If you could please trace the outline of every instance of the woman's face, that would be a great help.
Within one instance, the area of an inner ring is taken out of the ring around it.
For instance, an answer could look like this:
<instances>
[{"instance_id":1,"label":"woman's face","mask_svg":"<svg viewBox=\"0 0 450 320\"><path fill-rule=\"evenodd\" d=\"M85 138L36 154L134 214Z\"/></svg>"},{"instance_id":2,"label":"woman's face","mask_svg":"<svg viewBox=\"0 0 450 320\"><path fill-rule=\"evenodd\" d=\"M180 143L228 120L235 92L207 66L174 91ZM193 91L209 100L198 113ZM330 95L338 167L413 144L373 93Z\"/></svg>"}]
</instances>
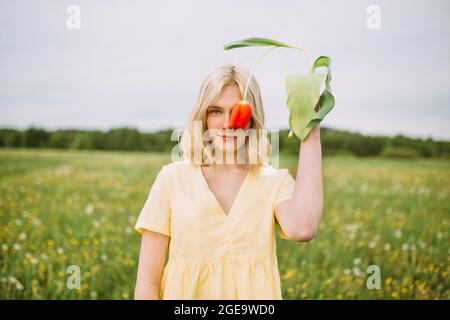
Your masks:
<instances>
[{"instance_id":1,"label":"woman's face","mask_svg":"<svg viewBox=\"0 0 450 320\"><path fill-rule=\"evenodd\" d=\"M244 132L231 129L228 126L231 113L233 106L242 99L240 94L239 87L233 84L224 86L221 93L218 98L207 110L207 129L211 129L211 134L215 147L224 152L225 153L234 153L245 144L245 139L242 133ZM249 121L244 129L245 130L249 129L251 125L251 121ZM237 136L240 134L242 135L238 140Z\"/></svg>"}]
</instances>

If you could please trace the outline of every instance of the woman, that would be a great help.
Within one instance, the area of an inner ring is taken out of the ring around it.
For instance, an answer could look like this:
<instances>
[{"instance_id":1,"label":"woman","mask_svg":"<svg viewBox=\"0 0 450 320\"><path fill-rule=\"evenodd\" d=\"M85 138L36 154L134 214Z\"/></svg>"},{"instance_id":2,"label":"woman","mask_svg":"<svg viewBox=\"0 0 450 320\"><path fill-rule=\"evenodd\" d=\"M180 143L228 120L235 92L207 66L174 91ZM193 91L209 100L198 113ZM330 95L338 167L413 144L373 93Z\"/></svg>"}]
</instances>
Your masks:
<instances>
[{"instance_id":1,"label":"woman","mask_svg":"<svg viewBox=\"0 0 450 320\"><path fill-rule=\"evenodd\" d=\"M321 160L320 128L318 124L303 141L299 153L298 172L296 182L286 169L277 169L267 163L272 148L261 132L264 127L264 115L259 86L255 79L251 77L246 99L252 105L252 116L244 130L229 130L229 120L232 107L241 100L249 73L245 68L227 64L211 72L202 84L196 107L191 114L188 129L182 138L183 161L175 161L162 167L153 185L135 226L142 235L135 299L282 299L276 251L275 222L280 225L282 238L300 242L309 241L315 236L323 209L323 190ZM251 143L255 137L260 141L257 147Z\"/></svg>"}]
</instances>

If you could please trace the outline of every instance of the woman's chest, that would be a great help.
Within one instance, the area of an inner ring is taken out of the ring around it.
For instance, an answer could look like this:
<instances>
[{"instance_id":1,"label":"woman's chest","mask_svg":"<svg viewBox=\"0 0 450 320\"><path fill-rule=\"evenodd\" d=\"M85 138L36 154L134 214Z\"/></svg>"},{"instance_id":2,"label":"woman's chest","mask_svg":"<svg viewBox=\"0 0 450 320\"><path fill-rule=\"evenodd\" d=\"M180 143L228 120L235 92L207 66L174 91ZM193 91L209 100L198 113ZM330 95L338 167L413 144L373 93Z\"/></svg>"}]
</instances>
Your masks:
<instances>
[{"instance_id":1,"label":"woman's chest","mask_svg":"<svg viewBox=\"0 0 450 320\"><path fill-rule=\"evenodd\" d=\"M178 229L200 231L205 228L209 229L220 228L225 225L237 228L241 223L243 227L251 227L264 221L271 222L273 215L272 206L274 202L275 195L273 186L260 179L253 177L249 179L242 178L227 182L204 178L199 175L195 175L185 179L181 179L171 190L171 217L173 226Z\"/></svg>"},{"instance_id":2,"label":"woman's chest","mask_svg":"<svg viewBox=\"0 0 450 320\"><path fill-rule=\"evenodd\" d=\"M222 208L224 214L229 215L234 203L238 201L238 197L241 193L245 192L245 188L242 187L246 179L245 175L240 174L238 175L231 175L227 177L223 176L217 177L205 177L206 187L207 188L206 192L210 192L213 199L217 201L218 205Z\"/></svg>"},{"instance_id":3,"label":"woman's chest","mask_svg":"<svg viewBox=\"0 0 450 320\"><path fill-rule=\"evenodd\" d=\"M208 190L204 185L191 185L185 184L183 189L180 184L173 194L171 208L171 227L173 243L184 252L197 251L199 247L208 252L214 252L214 250L238 250L242 252L264 252L270 248L274 230L274 217L272 209L273 197L272 189L254 185L255 181L251 181L237 194L229 194L221 188L215 190L213 182ZM217 197L212 193L213 189L216 193ZM182 188L185 192L179 192ZM228 209L228 215L224 211Z\"/></svg>"}]
</instances>

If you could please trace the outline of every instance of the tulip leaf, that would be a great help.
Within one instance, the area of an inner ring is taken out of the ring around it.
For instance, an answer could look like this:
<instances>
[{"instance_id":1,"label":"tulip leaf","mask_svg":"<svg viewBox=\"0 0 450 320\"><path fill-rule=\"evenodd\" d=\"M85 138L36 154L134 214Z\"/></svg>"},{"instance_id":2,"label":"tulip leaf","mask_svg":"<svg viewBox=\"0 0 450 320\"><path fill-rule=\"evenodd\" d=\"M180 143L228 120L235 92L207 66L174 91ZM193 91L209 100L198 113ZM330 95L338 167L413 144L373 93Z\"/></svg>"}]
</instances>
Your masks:
<instances>
[{"instance_id":1,"label":"tulip leaf","mask_svg":"<svg viewBox=\"0 0 450 320\"><path fill-rule=\"evenodd\" d=\"M281 42L265 38L261 38L253 37L254 38L249 38L232 42L227 44L224 46L224 50L228 50L236 48L246 47L259 46L266 46L287 47L287 48L291 47L291 45Z\"/></svg>"},{"instance_id":2,"label":"tulip leaf","mask_svg":"<svg viewBox=\"0 0 450 320\"><path fill-rule=\"evenodd\" d=\"M309 75L293 75L287 76L285 81L287 92L287 106L290 113L289 120L289 124L292 132L302 141L316 125L323 120L325 116L329 113L334 106L335 100L331 92L330 82L332 77L330 67L331 61L329 57L321 56L314 62L312 70L314 72L318 68L323 67L327 68L326 78L324 73L310 73ZM319 91L324 78L325 78L325 89L319 97ZM317 105L320 110L315 111Z\"/></svg>"},{"instance_id":3,"label":"tulip leaf","mask_svg":"<svg viewBox=\"0 0 450 320\"><path fill-rule=\"evenodd\" d=\"M292 131L299 139L303 140L312 129L308 127L311 123L311 119L313 119L316 114L314 110L320 98L320 87L326 75L321 74L307 74L303 75L287 75L285 79L285 83L287 91L287 105L289 112L289 125Z\"/></svg>"}]
</instances>

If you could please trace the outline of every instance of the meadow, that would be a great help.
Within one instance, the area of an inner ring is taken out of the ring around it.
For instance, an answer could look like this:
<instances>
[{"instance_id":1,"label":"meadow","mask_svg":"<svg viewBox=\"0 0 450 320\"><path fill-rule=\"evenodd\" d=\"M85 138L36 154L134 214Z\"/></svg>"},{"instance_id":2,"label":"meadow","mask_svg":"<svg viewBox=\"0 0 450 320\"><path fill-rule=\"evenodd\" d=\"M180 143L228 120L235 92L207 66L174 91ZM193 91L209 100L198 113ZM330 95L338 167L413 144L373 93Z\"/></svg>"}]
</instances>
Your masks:
<instances>
[{"instance_id":1,"label":"meadow","mask_svg":"<svg viewBox=\"0 0 450 320\"><path fill-rule=\"evenodd\" d=\"M162 165L171 161L168 154L137 152L84 151L48 149L0 149L0 299L133 299L140 238L133 228L153 181ZM449 200L450 160L428 159L404 160L334 156L323 158L325 194L325 209L317 237L309 243L298 243L277 238L278 257L284 299L449 299L450 286L449 275L450 250L449 245L450 204ZM71 274L66 271L69 265L79 266L81 271L80 289L68 289L67 281ZM380 288L369 288L366 283L371 275L367 267L376 265L380 271ZM280 167L287 167L295 178L298 159L292 156L280 156Z\"/></svg>"}]
</instances>

